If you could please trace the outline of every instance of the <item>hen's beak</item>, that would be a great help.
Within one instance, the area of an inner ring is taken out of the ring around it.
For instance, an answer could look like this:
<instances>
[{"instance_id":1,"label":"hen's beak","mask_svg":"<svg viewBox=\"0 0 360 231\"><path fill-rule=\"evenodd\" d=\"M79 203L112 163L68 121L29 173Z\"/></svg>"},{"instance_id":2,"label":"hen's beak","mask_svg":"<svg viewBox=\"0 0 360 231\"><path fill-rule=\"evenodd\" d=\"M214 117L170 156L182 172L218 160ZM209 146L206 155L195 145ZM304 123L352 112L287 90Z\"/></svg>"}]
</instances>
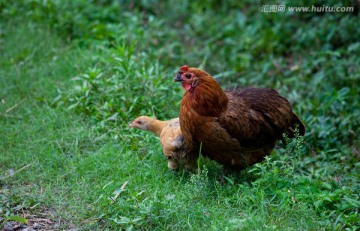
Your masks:
<instances>
[{"instance_id":1,"label":"hen's beak","mask_svg":"<svg viewBox=\"0 0 360 231\"><path fill-rule=\"evenodd\" d=\"M174 77L174 82L182 82L183 81L182 76L181 74L177 74L175 78Z\"/></svg>"},{"instance_id":2,"label":"hen's beak","mask_svg":"<svg viewBox=\"0 0 360 231\"><path fill-rule=\"evenodd\" d=\"M134 127L134 126L133 122L130 122L128 126L129 127Z\"/></svg>"}]
</instances>

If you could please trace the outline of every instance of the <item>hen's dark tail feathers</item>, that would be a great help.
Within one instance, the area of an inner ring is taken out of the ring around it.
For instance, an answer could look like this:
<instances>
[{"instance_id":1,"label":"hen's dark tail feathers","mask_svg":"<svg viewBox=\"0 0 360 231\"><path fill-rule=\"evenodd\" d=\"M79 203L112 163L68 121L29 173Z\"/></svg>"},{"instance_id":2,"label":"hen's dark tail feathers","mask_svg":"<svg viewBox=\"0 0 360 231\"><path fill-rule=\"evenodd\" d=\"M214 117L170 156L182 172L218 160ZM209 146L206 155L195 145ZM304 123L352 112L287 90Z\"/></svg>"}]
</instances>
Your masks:
<instances>
[{"instance_id":1,"label":"hen's dark tail feathers","mask_svg":"<svg viewBox=\"0 0 360 231\"><path fill-rule=\"evenodd\" d=\"M291 121L291 126L286 129L286 133L289 138L294 138L295 136L295 129L297 128L300 136L304 136L305 132L305 127L303 123L302 123L297 115L293 114L292 123Z\"/></svg>"}]
</instances>

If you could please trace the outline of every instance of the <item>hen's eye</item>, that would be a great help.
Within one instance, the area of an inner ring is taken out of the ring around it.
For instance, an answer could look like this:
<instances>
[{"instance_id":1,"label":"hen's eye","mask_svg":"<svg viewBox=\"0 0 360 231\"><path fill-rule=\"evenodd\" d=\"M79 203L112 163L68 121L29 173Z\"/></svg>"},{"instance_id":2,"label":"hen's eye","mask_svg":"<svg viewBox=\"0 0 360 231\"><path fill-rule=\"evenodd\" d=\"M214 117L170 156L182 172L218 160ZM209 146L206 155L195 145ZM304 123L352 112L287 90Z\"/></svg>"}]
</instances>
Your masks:
<instances>
[{"instance_id":1,"label":"hen's eye","mask_svg":"<svg viewBox=\"0 0 360 231\"><path fill-rule=\"evenodd\" d=\"M138 124L142 124L142 121L137 121Z\"/></svg>"},{"instance_id":2,"label":"hen's eye","mask_svg":"<svg viewBox=\"0 0 360 231\"><path fill-rule=\"evenodd\" d=\"M191 74L187 73L186 75L185 73L185 77L189 79L191 78Z\"/></svg>"}]
</instances>

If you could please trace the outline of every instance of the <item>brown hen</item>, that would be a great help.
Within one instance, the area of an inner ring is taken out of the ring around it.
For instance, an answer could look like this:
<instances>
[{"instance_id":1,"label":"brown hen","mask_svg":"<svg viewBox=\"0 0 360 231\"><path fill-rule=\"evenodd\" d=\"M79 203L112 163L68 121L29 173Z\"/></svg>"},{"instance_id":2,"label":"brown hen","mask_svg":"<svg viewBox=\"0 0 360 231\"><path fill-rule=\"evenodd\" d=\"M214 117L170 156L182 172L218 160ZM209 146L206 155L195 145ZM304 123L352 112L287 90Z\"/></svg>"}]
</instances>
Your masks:
<instances>
[{"instance_id":1,"label":"brown hen","mask_svg":"<svg viewBox=\"0 0 360 231\"><path fill-rule=\"evenodd\" d=\"M214 160L221 164L237 170L245 168L259 162L272 151L277 141L282 138L283 132L289 137L294 137L295 128L298 126L299 134L304 136L305 128L298 117L293 113L292 108L288 100L279 95L277 91L270 89L252 88L230 91L223 91L215 79L206 72L195 68L190 68L183 65L173 81L181 82L183 87L186 91L181 102L180 117L180 124L185 143L189 148L191 155L198 157L201 145L201 154ZM195 160L192 164L195 166Z\"/></svg>"}]
</instances>

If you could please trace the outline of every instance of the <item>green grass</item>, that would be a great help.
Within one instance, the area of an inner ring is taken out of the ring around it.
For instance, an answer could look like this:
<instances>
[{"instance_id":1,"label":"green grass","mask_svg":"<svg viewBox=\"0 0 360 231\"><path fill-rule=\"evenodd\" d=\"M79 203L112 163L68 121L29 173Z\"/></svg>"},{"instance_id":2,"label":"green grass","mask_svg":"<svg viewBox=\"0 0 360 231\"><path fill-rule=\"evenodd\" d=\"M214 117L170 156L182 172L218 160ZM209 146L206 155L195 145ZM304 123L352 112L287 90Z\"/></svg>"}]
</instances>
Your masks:
<instances>
[{"instance_id":1,"label":"green grass","mask_svg":"<svg viewBox=\"0 0 360 231\"><path fill-rule=\"evenodd\" d=\"M259 12L261 3L226 1L221 4L217 1L203 2L148 2L119 4L109 1L76 1L66 4L61 1L0 1L0 54L0 227L21 218L45 217L53 222L48 229L113 230L317 230L355 230L360 227L359 212L360 171L359 167L360 101L360 52L358 14L263 14ZM280 147L266 160L241 172L223 176L220 165L201 157L197 174L169 171L158 139L151 134L128 129L127 123L139 115L152 115L162 119L177 117L183 91L171 80L178 67L184 64L203 67L217 78L225 89L237 85L275 88L294 103L294 110L301 116L307 127L307 135ZM350 1L344 5L357 5Z\"/></svg>"}]
</instances>

